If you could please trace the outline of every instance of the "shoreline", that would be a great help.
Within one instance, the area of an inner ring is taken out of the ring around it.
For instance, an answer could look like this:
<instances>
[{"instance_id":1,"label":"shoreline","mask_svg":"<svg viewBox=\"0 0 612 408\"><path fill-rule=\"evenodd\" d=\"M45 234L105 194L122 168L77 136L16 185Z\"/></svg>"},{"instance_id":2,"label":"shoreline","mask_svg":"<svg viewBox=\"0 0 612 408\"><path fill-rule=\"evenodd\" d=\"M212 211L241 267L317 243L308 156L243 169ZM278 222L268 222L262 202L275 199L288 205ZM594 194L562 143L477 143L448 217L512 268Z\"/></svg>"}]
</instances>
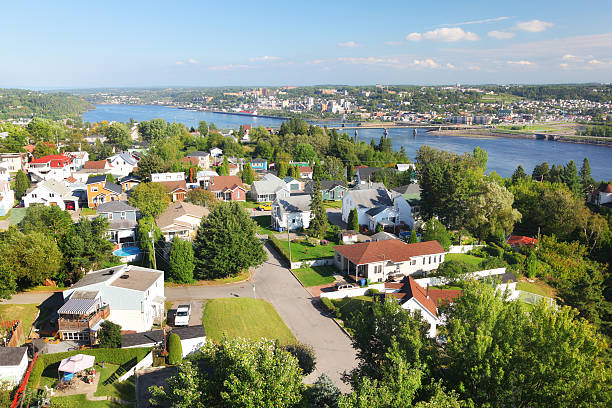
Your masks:
<instances>
[{"instance_id":1,"label":"shoreline","mask_svg":"<svg viewBox=\"0 0 612 408\"><path fill-rule=\"evenodd\" d=\"M427 133L436 136L465 137L488 137L503 138L526 139L534 139L568 143L572 143L585 144L608 147L612 147L612 138L609 140L601 139L591 139L588 137L582 136L564 135L540 133L509 133L497 131L473 129L467 130L428 130Z\"/></svg>"}]
</instances>

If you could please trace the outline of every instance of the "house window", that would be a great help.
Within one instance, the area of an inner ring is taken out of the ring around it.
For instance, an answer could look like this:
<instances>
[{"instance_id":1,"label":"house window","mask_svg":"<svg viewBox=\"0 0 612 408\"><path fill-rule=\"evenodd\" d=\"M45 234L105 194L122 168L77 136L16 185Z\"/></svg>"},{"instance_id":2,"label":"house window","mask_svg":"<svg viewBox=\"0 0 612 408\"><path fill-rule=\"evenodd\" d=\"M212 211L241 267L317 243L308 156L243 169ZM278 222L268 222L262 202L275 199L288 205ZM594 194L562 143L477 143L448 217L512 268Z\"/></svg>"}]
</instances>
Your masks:
<instances>
[{"instance_id":1,"label":"house window","mask_svg":"<svg viewBox=\"0 0 612 408\"><path fill-rule=\"evenodd\" d=\"M108 219L111 220L113 219L113 214L111 213L108 214Z\"/></svg>"},{"instance_id":2,"label":"house window","mask_svg":"<svg viewBox=\"0 0 612 408\"><path fill-rule=\"evenodd\" d=\"M416 260L412 260L410 264L412 265L416 265Z\"/></svg>"},{"instance_id":3,"label":"house window","mask_svg":"<svg viewBox=\"0 0 612 408\"><path fill-rule=\"evenodd\" d=\"M126 219L126 212L121 212L121 219L124 220Z\"/></svg>"},{"instance_id":4,"label":"house window","mask_svg":"<svg viewBox=\"0 0 612 408\"><path fill-rule=\"evenodd\" d=\"M54 193L49 193L49 197L54 197Z\"/></svg>"},{"instance_id":5,"label":"house window","mask_svg":"<svg viewBox=\"0 0 612 408\"><path fill-rule=\"evenodd\" d=\"M31 197L33 198L37 198L37 194L32 194Z\"/></svg>"},{"instance_id":6,"label":"house window","mask_svg":"<svg viewBox=\"0 0 612 408\"><path fill-rule=\"evenodd\" d=\"M91 190L93 192L98 192L98 188L96 187L92 187Z\"/></svg>"},{"instance_id":7,"label":"house window","mask_svg":"<svg viewBox=\"0 0 612 408\"><path fill-rule=\"evenodd\" d=\"M240 199L241 198L240 193L240 191L237 191L237 196L236 194L237 199Z\"/></svg>"}]
</instances>

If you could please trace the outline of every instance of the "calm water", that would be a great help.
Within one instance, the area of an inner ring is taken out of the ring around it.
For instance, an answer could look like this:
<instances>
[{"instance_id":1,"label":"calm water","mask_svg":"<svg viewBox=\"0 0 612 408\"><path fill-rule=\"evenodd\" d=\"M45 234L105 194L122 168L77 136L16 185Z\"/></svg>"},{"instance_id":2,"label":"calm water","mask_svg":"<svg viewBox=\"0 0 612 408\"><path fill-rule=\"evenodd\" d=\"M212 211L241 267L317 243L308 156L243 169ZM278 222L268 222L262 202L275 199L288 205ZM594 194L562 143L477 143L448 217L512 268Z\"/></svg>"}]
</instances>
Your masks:
<instances>
[{"instance_id":1,"label":"calm water","mask_svg":"<svg viewBox=\"0 0 612 408\"><path fill-rule=\"evenodd\" d=\"M610 180L612 176L612 148L601 146L571 143L554 142L545 140L480 137L434 136L420 129L415 139L412 129L404 129L390 128L389 135L396 150L403 146L412 159L420 146L427 145L439 149L459 153L470 152L478 145L489 153L488 169L505 177L510 176L520 163L529 174L536 164L546 161L550 164L564 164L574 159L579 169L585 156L589 159L593 177L597 180ZM184 110L159 106L121 105L98 105L96 110L83 114L84 121L97 122L102 120L126 122L133 118L138 121L162 118L171 122L175 121L183 123L189 127L196 127L201 120L214 123L219 128L237 128L241 125L248 124L255 126L277 126L283 123L281 119L251 117ZM383 133L383 129L358 129L358 138L369 143L372 138L378 140ZM346 130L352 136L355 130Z\"/></svg>"}]
</instances>

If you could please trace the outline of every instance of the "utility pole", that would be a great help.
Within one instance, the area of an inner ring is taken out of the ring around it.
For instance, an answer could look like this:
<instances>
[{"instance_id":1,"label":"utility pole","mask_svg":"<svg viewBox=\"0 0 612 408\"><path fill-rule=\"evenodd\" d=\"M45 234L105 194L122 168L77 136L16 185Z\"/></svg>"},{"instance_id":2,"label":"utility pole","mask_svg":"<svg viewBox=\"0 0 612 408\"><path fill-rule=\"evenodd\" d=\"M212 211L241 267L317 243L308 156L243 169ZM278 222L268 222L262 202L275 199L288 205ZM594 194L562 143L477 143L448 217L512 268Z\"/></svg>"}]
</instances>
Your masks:
<instances>
[{"instance_id":1,"label":"utility pole","mask_svg":"<svg viewBox=\"0 0 612 408\"><path fill-rule=\"evenodd\" d=\"M289 219L287 215L287 236L289 252L289 260L290 266L289 264L289 268L290 270L292 266L291 247L290 245L291 243L289 231Z\"/></svg>"},{"instance_id":2,"label":"utility pole","mask_svg":"<svg viewBox=\"0 0 612 408\"><path fill-rule=\"evenodd\" d=\"M153 269L157 269L156 266L156 258L154 236L154 225L152 220L151 225L151 230L149 233L149 235L151 239L152 244L153 260Z\"/></svg>"}]
</instances>

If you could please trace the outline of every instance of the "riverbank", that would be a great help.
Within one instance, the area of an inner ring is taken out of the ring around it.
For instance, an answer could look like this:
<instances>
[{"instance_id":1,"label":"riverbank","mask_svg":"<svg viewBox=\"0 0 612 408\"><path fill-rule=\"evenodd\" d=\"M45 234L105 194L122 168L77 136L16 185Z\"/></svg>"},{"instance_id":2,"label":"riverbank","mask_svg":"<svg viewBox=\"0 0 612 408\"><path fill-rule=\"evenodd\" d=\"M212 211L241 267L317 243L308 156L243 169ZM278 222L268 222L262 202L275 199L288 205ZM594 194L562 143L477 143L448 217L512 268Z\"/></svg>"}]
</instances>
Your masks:
<instances>
[{"instance_id":1,"label":"riverbank","mask_svg":"<svg viewBox=\"0 0 612 408\"><path fill-rule=\"evenodd\" d=\"M576 143L612 147L612 139L606 138L598 138L587 136L559 135L555 134L508 131L493 129L468 129L464 130L434 130L428 131L428 134L436 136L466 137L499 138L530 139L538 139L570 143Z\"/></svg>"}]
</instances>

